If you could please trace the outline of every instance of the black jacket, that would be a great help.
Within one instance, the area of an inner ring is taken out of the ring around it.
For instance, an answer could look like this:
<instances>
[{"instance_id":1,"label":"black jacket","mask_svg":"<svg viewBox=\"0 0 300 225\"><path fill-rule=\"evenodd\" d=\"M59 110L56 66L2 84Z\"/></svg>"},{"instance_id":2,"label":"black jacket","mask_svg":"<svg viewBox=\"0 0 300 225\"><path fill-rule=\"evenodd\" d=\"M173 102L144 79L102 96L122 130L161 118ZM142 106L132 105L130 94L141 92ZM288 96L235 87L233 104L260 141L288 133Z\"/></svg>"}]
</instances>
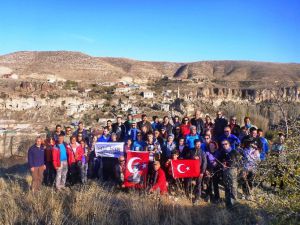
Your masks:
<instances>
[{"instance_id":1,"label":"black jacket","mask_svg":"<svg viewBox=\"0 0 300 225\"><path fill-rule=\"evenodd\" d=\"M118 141L123 141L125 139L126 131L126 126L123 124L119 125L118 123L114 123L112 126L112 129L115 134L116 132L117 138L118 136Z\"/></svg>"},{"instance_id":2,"label":"black jacket","mask_svg":"<svg viewBox=\"0 0 300 225\"><path fill-rule=\"evenodd\" d=\"M233 150L233 149L230 151L229 152L222 149L220 153L219 161L224 164L226 165L226 167L236 168L239 167L239 163L240 163L241 156L237 150Z\"/></svg>"},{"instance_id":3,"label":"black jacket","mask_svg":"<svg viewBox=\"0 0 300 225\"><path fill-rule=\"evenodd\" d=\"M196 126L197 132L199 134L202 136L204 133L204 122L201 118L197 119L196 118L192 118L191 120L191 124L194 126Z\"/></svg>"},{"instance_id":4,"label":"black jacket","mask_svg":"<svg viewBox=\"0 0 300 225\"><path fill-rule=\"evenodd\" d=\"M201 150L203 149L192 149L191 151L190 149L186 155L187 159L193 159L197 156L199 157L200 161L200 170L202 174L205 173L207 166L207 159L206 155L204 151Z\"/></svg>"},{"instance_id":5,"label":"black jacket","mask_svg":"<svg viewBox=\"0 0 300 225\"><path fill-rule=\"evenodd\" d=\"M224 132L224 129L227 125L228 127L228 122L225 118L221 117L223 118L219 118L215 119L214 132L215 133L213 133L215 137L217 137L221 136Z\"/></svg>"}]
</instances>

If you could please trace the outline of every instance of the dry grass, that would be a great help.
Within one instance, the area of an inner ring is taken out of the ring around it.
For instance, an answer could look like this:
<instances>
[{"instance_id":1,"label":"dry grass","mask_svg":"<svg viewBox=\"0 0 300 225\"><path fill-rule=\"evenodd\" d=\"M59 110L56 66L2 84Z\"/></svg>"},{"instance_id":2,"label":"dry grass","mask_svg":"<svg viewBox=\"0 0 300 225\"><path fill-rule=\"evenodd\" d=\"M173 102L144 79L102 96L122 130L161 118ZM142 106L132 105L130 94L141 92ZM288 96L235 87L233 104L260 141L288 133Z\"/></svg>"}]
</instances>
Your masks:
<instances>
[{"instance_id":1,"label":"dry grass","mask_svg":"<svg viewBox=\"0 0 300 225\"><path fill-rule=\"evenodd\" d=\"M154 196L148 196L143 193L132 192L128 193L121 192L112 188L100 185L96 182L92 181L86 186L76 186L64 191L57 192L54 188L48 187L43 187L41 191L34 194L28 190L31 178L28 174L24 176L14 176L10 179L4 178L0 178L0 224L107 224L134 224L138 225L147 224L188 224L265 224L261 212L248 204L238 204L237 207L230 211L226 209L224 205L216 205L204 203L198 206L192 206L190 202L183 198L179 198L176 202L172 199L166 198L159 199Z\"/></svg>"},{"instance_id":2,"label":"dry grass","mask_svg":"<svg viewBox=\"0 0 300 225\"><path fill-rule=\"evenodd\" d=\"M244 105L234 104L230 104L223 107L226 116L227 114L228 118L228 119L232 116L236 116L239 124L241 124L243 127L244 122L243 121L245 116L249 116L251 119L252 124L266 131L269 129L269 118L266 117L261 114L259 108L257 107L250 106Z\"/></svg>"}]
</instances>

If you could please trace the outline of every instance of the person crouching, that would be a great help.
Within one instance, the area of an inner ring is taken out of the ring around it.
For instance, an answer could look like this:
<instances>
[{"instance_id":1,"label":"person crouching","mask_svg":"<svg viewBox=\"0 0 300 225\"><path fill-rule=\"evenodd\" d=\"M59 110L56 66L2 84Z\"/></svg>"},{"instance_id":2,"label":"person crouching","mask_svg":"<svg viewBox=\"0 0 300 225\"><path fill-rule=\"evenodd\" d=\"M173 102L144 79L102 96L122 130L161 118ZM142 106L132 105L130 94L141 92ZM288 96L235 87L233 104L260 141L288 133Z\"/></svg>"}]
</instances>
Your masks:
<instances>
[{"instance_id":1,"label":"person crouching","mask_svg":"<svg viewBox=\"0 0 300 225\"><path fill-rule=\"evenodd\" d=\"M117 185L122 189L126 188L125 187L124 183L124 179L126 167L125 162L125 158L124 156L120 156L118 160L118 163L115 165L114 170L115 180Z\"/></svg>"},{"instance_id":2,"label":"person crouching","mask_svg":"<svg viewBox=\"0 0 300 225\"><path fill-rule=\"evenodd\" d=\"M155 171L154 174L153 184L149 191L151 193L158 193L162 195L164 195L168 193L167 183L165 173L162 169L159 161L155 161L153 164L154 170Z\"/></svg>"}]
</instances>

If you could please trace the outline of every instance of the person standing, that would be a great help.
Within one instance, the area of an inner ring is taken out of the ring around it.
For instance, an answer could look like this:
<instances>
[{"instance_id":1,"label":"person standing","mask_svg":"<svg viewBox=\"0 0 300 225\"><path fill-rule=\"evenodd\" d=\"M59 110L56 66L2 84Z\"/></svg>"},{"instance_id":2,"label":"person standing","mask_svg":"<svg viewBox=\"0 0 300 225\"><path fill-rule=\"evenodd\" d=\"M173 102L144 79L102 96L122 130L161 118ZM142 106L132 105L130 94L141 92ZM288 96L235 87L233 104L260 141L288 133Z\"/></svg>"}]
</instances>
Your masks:
<instances>
[{"instance_id":1,"label":"person standing","mask_svg":"<svg viewBox=\"0 0 300 225\"><path fill-rule=\"evenodd\" d=\"M80 143L81 147L83 151L83 153L81 162L80 174L81 182L84 184L88 183L87 182L88 165L89 160L90 150L87 143L83 140Z\"/></svg>"},{"instance_id":2,"label":"person standing","mask_svg":"<svg viewBox=\"0 0 300 225\"><path fill-rule=\"evenodd\" d=\"M128 131L127 135L127 139L130 139L128 138L132 139L133 142L137 141L137 134L140 133L140 130L138 129L135 121L131 121L130 124L131 122L131 127Z\"/></svg>"},{"instance_id":3,"label":"person standing","mask_svg":"<svg viewBox=\"0 0 300 225\"><path fill-rule=\"evenodd\" d=\"M239 153L235 150L231 148L229 141L225 139L221 142L222 148L221 152L220 153L220 162L222 163L223 167L223 180L225 188L225 199L226 207L230 208L234 205L235 201L237 198L237 178L239 158Z\"/></svg>"},{"instance_id":4,"label":"person standing","mask_svg":"<svg viewBox=\"0 0 300 225\"><path fill-rule=\"evenodd\" d=\"M195 147L194 142L195 144L195 140L201 140L200 137L201 136L197 134L196 126L191 126L190 129L190 134L186 136L186 138L185 142L189 150L190 148L190 150L193 149Z\"/></svg>"},{"instance_id":5,"label":"person standing","mask_svg":"<svg viewBox=\"0 0 300 225\"><path fill-rule=\"evenodd\" d=\"M133 118L132 114L128 114L127 116L127 120L124 122L125 130L125 134L128 135L128 133L131 128L131 122L133 119Z\"/></svg>"},{"instance_id":6,"label":"person standing","mask_svg":"<svg viewBox=\"0 0 300 225\"><path fill-rule=\"evenodd\" d=\"M81 169L82 165L83 151L82 147L78 142L77 144L76 137L74 136L72 136L70 140L70 144L67 152L68 156L69 174L70 179L72 186L80 180ZM83 141L84 143L84 140L80 140Z\"/></svg>"},{"instance_id":7,"label":"person standing","mask_svg":"<svg viewBox=\"0 0 300 225\"><path fill-rule=\"evenodd\" d=\"M180 132L182 137L186 138L186 136L190 134L190 128L191 124L189 123L189 119L188 117L184 117L182 121L182 124L180 126Z\"/></svg>"},{"instance_id":8,"label":"person standing","mask_svg":"<svg viewBox=\"0 0 300 225\"><path fill-rule=\"evenodd\" d=\"M44 162L45 158L44 148L42 145L42 139L38 136L35 141L35 144L29 148L28 153L28 166L29 166L32 177L31 189L34 193L35 192L39 190L43 180L43 175L45 168L46 170L45 161Z\"/></svg>"},{"instance_id":9,"label":"person standing","mask_svg":"<svg viewBox=\"0 0 300 225\"><path fill-rule=\"evenodd\" d=\"M206 193L208 198L210 199L210 202L214 202L218 203L220 200L220 196L219 187L220 179L222 175L222 173L220 169L221 167L220 161L218 160L220 155L220 150L219 152L218 144L213 141L209 143L208 148L206 152L207 158L207 169L206 173L207 189Z\"/></svg>"},{"instance_id":10,"label":"person standing","mask_svg":"<svg viewBox=\"0 0 300 225\"><path fill-rule=\"evenodd\" d=\"M54 182L55 178L55 170L53 166L53 159L52 154L53 148L55 145L55 141L53 137L51 137L47 139L45 149L45 161L46 169L44 173L44 181L45 185L52 186Z\"/></svg>"},{"instance_id":11,"label":"person standing","mask_svg":"<svg viewBox=\"0 0 300 225\"><path fill-rule=\"evenodd\" d=\"M243 158L243 169L241 172L241 182L244 198L245 196L246 200L252 200L251 191L253 187L253 181L254 179L257 166L260 160L260 153L258 149L254 146L252 144L252 140L250 139L250 140L245 142L245 146L242 152Z\"/></svg>"},{"instance_id":12,"label":"person standing","mask_svg":"<svg viewBox=\"0 0 300 225\"><path fill-rule=\"evenodd\" d=\"M164 128L167 134L168 136L168 134L172 134L173 130L173 126L170 122L170 120L168 116L164 116L163 121L161 127L161 129Z\"/></svg>"},{"instance_id":13,"label":"person standing","mask_svg":"<svg viewBox=\"0 0 300 225\"><path fill-rule=\"evenodd\" d=\"M102 134L97 140L97 142L109 142L111 138L111 136L107 127L104 127L103 130Z\"/></svg>"},{"instance_id":14,"label":"person standing","mask_svg":"<svg viewBox=\"0 0 300 225\"><path fill-rule=\"evenodd\" d=\"M125 140L126 132L126 128L124 124L122 122L122 116L117 116L117 122L112 125L113 131L117 136L117 140L121 142Z\"/></svg>"},{"instance_id":15,"label":"person standing","mask_svg":"<svg viewBox=\"0 0 300 225\"><path fill-rule=\"evenodd\" d=\"M64 135L60 134L58 138L58 142L56 146L53 149L52 155L53 157L53 165L56 171L56 179L55 184L56 182L56 188L59 190L65 188L66 178L67 178L68 166L68 157L67 150L69 147L64 142Z\"/></svg>"},{"instance_id":16,"label":"person standing","mask_svg":"<svg viewBox=\"0 0 300 225\"><path fill-rule=\"evenodd\" d=\"M231 133L231 130L229 126L226 126L224 129L224 133L219 139L219 143L221 143L224 139L228 140L230 144L232 149L238 149L238 148L241 143L241 142L236 136Z\"/></svg>"},{"instance_id":17,"label":"person standing","mask_svg":"<svg viewBox=\"0 0 300 225\"><path fill-rule=\"evenodd\" d=\"M74 132L72 136L79 136L80 133L82 137L87 143L89 140L89 134L88 129L87 131L84 127L84 124L81 120L78 124L78 129Z\"/></svg>"},{"instance_id":18,"label":"person standing","mask_svg":"<svg viewBox=\"0 0 300 225\"><path fill-rule=\"evenodd\" d=\"M62 126L58 124L57 124L54 132L53 135L52 135L56 142L57 142L60 135L65 135L64 131L62 130Z\"/></svg>"},{"instance_id":19,"label":"person standing","mask_svg":"<svg viewBox=\"0 0 300 225\"><path fill-rule=\"evenodd\" d=\"M152 129L153 131L157 129L159 130L161 127L161 125L159 121L159 117L158 116L154 116L152 117L153 121L151 125L152 125Z\"/></svg>"},{"instance_id":20,"label":"person standing","mask_svg":"<svg viewBox=\"0 0 300 225\"><path fill-rule=\"evenodd\" d=\"M70 139L72 136L72 131L71 127L67 126L65 129L66 133L65 131L64 141L66 144L70 144Z\"/></svg>"},{"instance_id":21,"label":"person standing","mask_svg":"<svg viewBox=\"0 0 300 225\"><path fill-rule=\"evenodd\" d=\"M217 114L217 116L215 120L214 128L213 132L214 140L218 140L219 137L223 134L224 130L225 127L228 126L228 122L223 115L221 111L218 111Z\"/></svg>"},{"instance_id":22,"label":"person standing","mask_svg":"<svg viewBox=\"0 0 300 225\"><path fill-rule=\"evenodd\" d=\"M164 144L162 149L163 151L163 156L162 160L165 162L171 157L171 153L175 150L176 150L176 146L177 146L174 140L174 136L173 134L169 134L168 137L167 141Z\"/></svg>"},{"instance_id":23,"label":"person standing","mask_svg":"<svg viewBox=\"0 0 300 225\"><path fill-rule=\"evenodd\" d=\"M141 132L142 128L142 127L146 126L148 131L152 133L153 132L151 123L148 121L147 116L146 114L142 114L141 118L142 120L137 123L137 127Z\"/></svg>"},{"instance_id":24,"label":"person standing","mask_svg":"<svg viewBox=\"0 0 300 225\"><path fill-rule=\"evenodd\" d=\"M262 147L260 155L260 159L262 160L266 160L266 158L269 152L269 145L268 141L264 136L263 131L262 129L258 129L257 131L257 135L260 139L262 144Z\"/></svg>"},{"instance_id":25,"label":"person standing","mask_svg":"<svg viewBox=\"0 0 300 225\"><path fill-rule=\"evenodd\" d=\"M191 119L191 124L196 127L197 133L198 135L202 136L204 133L204 122L201 117L201 113L198 109L195 113L195 117Z\"/></svg>"},{"instance_id":26,"label":"person standing","mask_svg":"<svg viewBox=\"0 0 300 225\"><path fill-rule=\"evenodd\" d=\"M231 128L231 133L237 137L241 136L240 135L240 131L241 127L237 124L237 118L235 116L231 116L229 124L230 130Z\"/></svg>"},{"instance_id":27,"label":"person standing","mask_svg":"<svg viewBox=\"0 0 300 225\"><path fill-rule=\"evenodd\" d=\"M194 188L194 193L195 197L193 200L193 204L197 204L199 201L201 196L202 184L202 180L204 175L206 171L207 165L207 158L205 153L201 148L201 141L199 140L195 140L195 148L192 150L191 151L189 159L199 160L200 162L200 173L199 177L196 178L196 184ZM191 180L193 179L186 179L186 182L188 183L185 184L186 192L189 193L188 190L190 189L191 185Z\"/></svg>"}]
</instances>

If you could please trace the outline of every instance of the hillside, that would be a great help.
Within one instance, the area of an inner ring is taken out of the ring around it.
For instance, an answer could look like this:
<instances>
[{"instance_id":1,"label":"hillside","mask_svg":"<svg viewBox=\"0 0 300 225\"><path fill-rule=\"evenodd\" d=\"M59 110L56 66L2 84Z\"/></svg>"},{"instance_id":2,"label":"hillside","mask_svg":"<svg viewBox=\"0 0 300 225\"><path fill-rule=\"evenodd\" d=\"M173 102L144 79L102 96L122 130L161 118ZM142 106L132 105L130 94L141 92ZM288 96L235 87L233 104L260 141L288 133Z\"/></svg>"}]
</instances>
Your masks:
<instances>
[{"instance_id":1,"label":"hillside","mask_svg":"<svg viewBox=\"0 0 300 225\"><path fill-rule=\"evenodd\" d=\"M181 79L190 79L195 78L215 80L237 81L244 80L257 80L272 81L281 79L299 81L300 79L300 64L271 63L265 62L239 61L204 61L188 63L156 62L140 61L123 58L93 57L79 52L57 51L43 51L39 52L33 51L22 51L0 56L0 66L3 71L11 70L22 78L35 77L42 78L48 75L54 75L60 78L71 80L83 80L114 81L123 77L131 77L141 81L153 78L160 78L164 76L175 77Z\"/></svg>"}]
</instances>

